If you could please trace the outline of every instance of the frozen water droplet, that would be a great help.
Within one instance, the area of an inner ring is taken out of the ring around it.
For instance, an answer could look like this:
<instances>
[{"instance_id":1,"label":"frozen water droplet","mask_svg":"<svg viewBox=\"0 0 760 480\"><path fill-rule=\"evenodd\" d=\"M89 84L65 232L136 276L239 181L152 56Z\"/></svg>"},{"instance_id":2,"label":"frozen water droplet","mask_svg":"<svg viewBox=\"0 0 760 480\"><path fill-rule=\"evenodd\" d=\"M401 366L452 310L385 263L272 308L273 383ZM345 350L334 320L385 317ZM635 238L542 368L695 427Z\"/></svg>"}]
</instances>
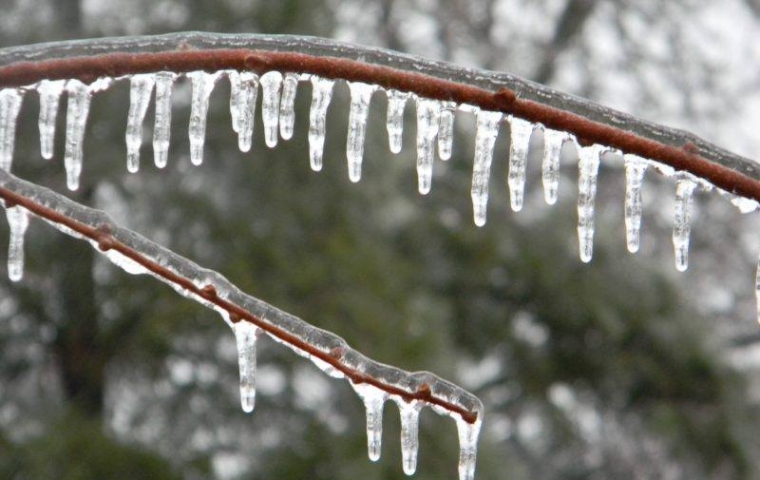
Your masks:
<instances>
[{"instance_id":1,"label":"frozen water droplet","mask_svg":"<svg viewBox=\"0 0 760 480\"><path fill-rule=\"evenodd\" d=\"M349 82L351 97L347 143L347 154L349 178L353 183L358 182L361 178L361 173L367 118L371 97L377 86L358 82Z\"/></svg>"},{"instance_id":2,"label":"frozen water droplet","mask_svg":"<svg viewBox=\"0 0 760 480\"><path fill-rule=\"evenodd\" d=\"M14 88L5 88L0 91L0 169L10 171L12 164L15 140L15 134L18 114L20 109L24 93L22 90Z\"/></svg>"},{"instance_id":3,"label":"frozen water droplet","mask_svg":"<svg viewBox=\"0 0 760 480\"><path fill-rule=\"evenodd\" d=\"M130 77L130 105L128 115L126 134L127 156L127 167L128 171L134 173L138 171L139 167L139 162L140 148L142 144L142 125L148 107L155 82L155 78L153 74L137 74Z\"/></svg>"},{"instance_id":4,"label":"frozen water droplet","mask_svg":"<svg viewBox=\"0 0 760 480\"><path fill-rule=\"evenodd\" d=\"M261 76L260 81L262 88L262 118L264 127L265 141L266 145L270 148L274 148L277 144L278 140L278 126L280 114L279 110L280 106L280 90L283 78L281 73L276 71L269 71Z\"/></svg>"},{"instance_id":5,"label":"frozen water droplet","mask_svg":"<svg viewBox=\"0 0 760 480\"><path fill-rule=\"evenodd\" d=\"M10 235L8 259L8 274L10 281L17 282L22 279L24 270L24 237L29 223L28 212L20 206L6 207L6 214L10 229Z\"/></svg>"},{"instance_id":6,"label":"frozen water droplet","mask_svg":"<svg viewBox=\"0 0 760 480\"><path fill-rule=\"evenodd\" d=\"M545 200L547 204L552 205L556 203L558 196L558 190L560 174L560 163L562 146L568 139L568 135L566 132L549 129L545 129L544 134L544 147L542 167L542 180Z\"/></svg>"},{"instance_id":7,"label":"frozen water droplet","mask_svg":"<svg viewBox=\"0 0 760 480\"><path fill-rule=\"evenodd\" d=\"M282 91L280 107L280 115L279 124L281 137L285 140L291 139L293 134L295 115L294 106L299 78L299 74L290 72L286 73L282 82Z\"/></svg>"},{"instance_id":8,"label":"frozen water droplet","mask_svg":"<svg viewBox=\"0 0 760 480\"><path fill-rule=\"evenodd\" d=\"M87 86L79 80L74 79L66 82L66 90L68 94L66 128L66 139L64 161L67 177L67 185L70 190L77 190L79 186L79 179L82 170L83 148L84 135L91 99L91 93Z\"/></svg>"},{"instance_id":9,"label":"frozen water droplet","mask_svg":"<svg viewBox=\"0 0 760 480\"><path fill-rule=\"evenodd\" d=\"M578 229L580 257L583 262L587 263L591 261L593 252L594 220L594 212L598 172L601 154L608 149L600 145L593 145L581 148L579 152L579 180L578 185L579 191L577 208L578 212Z\"/></svg>"},{"instance_id":10,"label":"frozen water droplet","mask_svg":"<svg viewBox=\"0 0 760 480\"><path fill-rule=\"evenodd\" d=\"M43 158L48 160L53 157L54 145L55 128L60 99L65 84L65 80L43 80L38 84L37 89L39 95L40 101L39 119L38 123L40 134L40 144L41 154Z\"/></svg>"},{"instance_id":11,"label":"frozen water droplet","mask_svg":"<svg viewBox=\"0 0 760 480\"><path fill-rule=\"evenodd\" d=\"M216 82L221 74L220 72L208 73L204 71L194 71L187 74L192 82L192 87L191 110L189 128L190 152L191 161L193 165L201 165L203 160L203 152L205 141L207 116L210 96Z\"/></svg>"},{"instance_id":12,"label":"frozen water droplet","mask_svg":"<svg viewBox=\"0 0 760 480\"><path fill-rule=\"evenodd\" d=\"M233 70L228 72L228 76L231 85L230 108L233 129L238 135L238 146L241 152L246 152L250 151L252 141L254 122L256 102L258 90L258 75L252 72L238 72Z\"/></svg>"},{"instance_id":13,"label":"frozen water droplet","mask_svg":"<svg viewBox=\"0 0 760 480\"><path fill-rule=\"evenodd\" d=\"M452 150L454 130L454 123L456 103L452 102L442 102L440 117L440 121L438 133L438 150L440 159L445 161L450 159L452 154Z\"/></svg>"},{"instance_id":14,"label":"frozen water droplet","mask_svg":"<svg viewBox=\"0 0 760 480\"><path fill-rule=\"evenodd\" d=\"M634 253L639 250L640 242L640 229L642 214L642 186L643 178L647 168L647 164L646 160L635 155L627 154L624 157L625 164L626 184L625 209L625 218L627 247L630 252Z\"/></svg>"},{"instance_id":15,"label":"frozen water droplet","mask_svg":"<svg viewBox=\"0 0 760 480\"><path fill-rule=\"evenodd\" d=\"M418 438L419 416L421 405L418 401L406 402L400 399L397 402L399 408L401 421L401 438L402 460L403 470L405 474L409 476L415 473L417 464L418 448Z\"/></svg>"},{"instance_id":16,"label":"frozen water droplet","mask_svg":"<svg viewBox=\"0 0 760 480\"><path fill-rule=\"evenodd\" d=\"M396 154L400 152L402 147L403 127L404 111L406 103L410 95L408 93L395 90L389 90L386 92L388 101L387 114L387 129L389 141L389 145L391 152Z\"/></svg>"},{"instance_id":17,"label":"frozen water droplet","mask_svg":"<svg viewBox=\"0 0 760 480\"><path fill-rule=\"evenodd\" d=\"M366 415L367 445L368 443L368 455L371 461L378 461L381 455L382 429L382 420L384 403L389 396L386 392L371 385L365 383L351 384L352 386L365 405Z\"/></svg>"},{"instance_id":18,"label":"frozen water droplet","mask_svg":"<svg viewBox=\"0 0 760 480\"><path fill-rule=\"evenodd\" d=\"M420 194L428 194L431 188L433 166L435 151L435 141L439 126L440 116L440 102L436 100L417 98L417 159L418 189Z\"/></svg>"},{"instance_id":19,"label":"frozen water droplet","mask_svg":"<svg viewBox=\"0 0 760 480\"><path fill-rule=\"evenodd\" d=\"M473 204L474 216L474 221L477 226L484 226L486 219L488 196L488 186L494 146L502 116L500 112L479 111L476 113L477 119L477 125L471 195Z\"/></svg>"},{"instance_id":20,"label":"frozen water droplet","mask_svg":"<svg viewBox=\"0 0 760 480\"><path fill-rule=\"evenodd\" d=\"M510 192L510 200L512 211L519 211L522 209L524 200L524 189L526 174L526 167L531 135L535 125L531 122L515 117L510 117L510 144L509 161L508 184Z\"/></svg>"},{"instance_id":21,"label":"frozen water droplet","mask_svg":"<svg viewBox=\"0 0 760 480\"><path fill-rule=\"evenodd\" d=\"M313 171L321 171L323 162L323 152L326 130L326 113L332 98L334 81L330 79L323 78L316 76L311 76L312 88L312 101L310 109L309 146L310 154L310 164Z\"/></svg>"},{"instance_id":22,"label":"frozen water droplet","mask_svg":"<svg viewBox=\"0 0 760 480\"><path fill-rule=\"evenodd\" d=\"M241 405L244 412L249 413L253 411L255 405L256 373L256 344L258 333L258 327L246 321L242 320L233 324L233 329L235 334L237 347L240 377L240 389Z\"/></svg>"},{"instance_id":23,"label":"frozen water droplet","mask_svg":"<svg viewBox=\"0 0 760 480\"><path fill-rule=\"evenodd\" d=\"M155 95L156 99L155 112L155 120L153 136L154 163L157 168L165 168L168 158L168 150L170 142L171 124L171 102L173 86L176 76L173 72L159 72L155 74Z\"/></svg>"},{"instance_id":24,"label":"frozen water droplet","mask_svg":"<svg viewBox=\"0 0 760 480\"><path fill-rule=\"evenodd\" d=\"M760 206L757 201L744 197L736 195L733 195L730 200L733 205L738 208L741 213L744 214L751 213L757 211Z\"/></svg>"},{"instance_id":25,"label":"frozen water droplet","mask_svg":"<svg viewBox=\"0 0 760 480\"><path fill-rule=\"evenodd\" d=\"M684 272L688 267L688 253L690 237L690 227L692 195L697 183L688 178L682 177L677 180L674 215L674 225L672 237L675 253L675 263L677 270Z\"/></svg>"},{"instance_id":26,"label":"frozen water droplet","mask_svg":"<svg viewBox=\"0 0 760 480\"><path fill-rule=\"evenodd\" d=\"M475 469L477 454L477 444L482 422L479 417L474 423L468 423L460 417L454 417L457 427L460 446L459 462L458 464L459 480L474 480Z\"/></svg>"}]
</instances>

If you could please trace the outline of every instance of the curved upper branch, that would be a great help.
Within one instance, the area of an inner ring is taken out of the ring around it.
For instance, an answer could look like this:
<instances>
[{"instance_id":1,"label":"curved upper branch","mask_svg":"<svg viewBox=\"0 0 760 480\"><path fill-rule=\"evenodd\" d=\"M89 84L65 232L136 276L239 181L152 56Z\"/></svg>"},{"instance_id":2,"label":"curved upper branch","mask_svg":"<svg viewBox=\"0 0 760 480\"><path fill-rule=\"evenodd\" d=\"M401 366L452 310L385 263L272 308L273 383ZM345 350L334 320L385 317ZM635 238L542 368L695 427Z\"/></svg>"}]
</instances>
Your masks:
<instances>
[{"instance_id":1,"label":"curved upper branch","mask_svg":"<svg viewBox=\"0 0 760 480\"><path fill-rule=\"evenodd\" d=\"M49 43L0 50L0 87L32 85L43 79L61 79L76 78L87 82L101 76L118 77L138 73L162 71L186 72L196 70L238 69L260 72L277 70L316 74L324 77L364 82L413 93L419 96L468 104L487 110L496 110L574 134L582 144L597 143L661 162L704 179L722 189L760 202L760 166L751 160L729 152L685 131L664 127L549 88L506 73L469 69L386 50L347 44L313 37L217 34L191 32L155 36L112 38Z\"/></svg>"}]
</instances>

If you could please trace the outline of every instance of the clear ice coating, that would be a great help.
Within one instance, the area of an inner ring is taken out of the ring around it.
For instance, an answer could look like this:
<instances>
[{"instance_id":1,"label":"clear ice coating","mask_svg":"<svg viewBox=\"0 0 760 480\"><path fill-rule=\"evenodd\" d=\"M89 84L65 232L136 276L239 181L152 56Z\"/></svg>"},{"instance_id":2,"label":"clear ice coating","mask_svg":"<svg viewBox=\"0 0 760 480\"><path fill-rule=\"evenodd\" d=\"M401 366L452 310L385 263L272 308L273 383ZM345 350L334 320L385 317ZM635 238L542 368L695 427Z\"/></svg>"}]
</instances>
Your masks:
<instances>
[{"instance_id":1,"label":"clear ice coating","mask_svg":"<svg viewBox=\"0 0 760 480\"><path fill-rule=\"evenodd\" d=\"M414 474L416 470L419 441L418 440L419 417L421 406L417 401L407 402L400 398L397 402L400 411L401 427L401 436L402 464L404 473L409 476Z\"/></svg>"},{"instance_id":2,"label":"clear ice coating","mask_svg":"<svg viewBox=\"0 0 760 480\"><path fill-rule=\"evenodd\" d=\"M435 155L435 142L439 127L441 105L439 101L421 98L417 98L416 112L417 114L417 139L416 143L417 151L417 161L418 189L420 194L428 194L431 188L433 167Z\"/></svg>"},{"instance_id":3,"label":"clear ice coating","mask_svg":"<svg viewBox=\"0 0 760 480\"><path fill-rule=\"evenodd\" d=\"M148 107L155 83L155 76L152 74L137 74L130 77L130 102L126 133L127 157L127 167L128 171L134 173L138 171L139 165L140 148L142 144L143 121Z\"/></svg>"},{"instance_id":4,"label":"clear ice coating","mask_svg":"<svg viewBox=\"0 0 760 480\"><path fill-rule=\"evenodd\" d=\"M300 74L289 72L285 74L282 83L282 90L280 108L280 115L279 124L281 137L285 140L292 139L295 119L295 100L299 78Z\"/></svg>"},{"instance_id":5,"label":"clear ice coating","mask_svg":"<svg viewBox=\"0 0 760 480\"><path fill-rule=\"evenodd\" d=\"M690 235L690 227L692 196L693 192L697 185L694 181L689 178L683 177L678 179L676 186L676 190L674 214L674 224L672 237L675 253L675 265L677 270L683 272L688 268L688 255Z\"/></svg>"},{"instance_id":6,"label":"clear ice coating","mask_svg":"<svg viewBox=\"0 0 760 480\"><path fill-rule=\"evenodd\" d=\"M280 88L282 83L283 77L281 73L277 71L269 71L261 76L260 81L262 88L262 117L264 128L265 143L269 148L273 148L277 145L278 139L278 126L280 114Z\"/></svg>"},{"instance_id":7,"label":"clear ice coating","mask_svg":"<svg viewBox=\"0 0 760 480\"><path fill-rule=\"evenodd\" d=\"M482 423L480 418L473 423L468 423L460 417L455 417L460 446L459 460L458 465L459 480L473 480L474 478L477 454L477 442Z\"/></svg>"},{"instance_id":8,"label":"clear ice coating","mask_svg":"<svg viewBox=\"0 0 760 480\"><path fill-rule=\"evenodd\" d=\"M205 141L207 117L210 96L216 82L220 76L220 72L209 73L204 71L194 71L187 74L192 82L191 110L189 126L190 156L193 165L201 165L203 161L203 152Z\"/></svg>"},{"instance_id":9,"label":"clear ice coating","mask_svg":"<svg viewBox=\"0 0 760 480\"><path fill-rule=\"evenodd\" d=\"M555 204L558 198L558 192L560 173L560 164L562 145L570 138L566 132L549 129L544 129L544 146L542 168L542 180L545 200L547 204L551 205Z\"/></svg>"},{"instance_id":10,"label":"clear ice coating","mask_svg":"<svg viewBox=\"0 0 760 480\"><path fill-rule=\"evenodd\" d=\"M67 187L71 190L77 190L79 186L79 178L82 170L83 148L84 135L91 99L91 93L87 85L75 79L66 82L66 90L68 94L64 163L67 176Z\"/></svg>"},{"instance_id":11,"label":"clear ice coating","mask_svg":"<svg viewBox=\"0 0 760 480\"><path fill-rule=\"evenodd\" d=\"M159 72L155 74L155 95L156 99L155 110L155 120L153 136L154 163L157 168L166 168L168 157L168 150L170 142L171 122L171 102L173 86L176 75L171 72Z\"/></svg>"},{"instance_id":12,"label":"clear ice coating","mask_svg":"<svg viewBox=\"0 0 760 480\"><path fill-rule=\"evenodd\" d=\"M476 111L477 125L471 194L474 214L474 221L477 226L483 226L486 221L488 198L488 186L494 146L502 116L500 112L482 111Z\"/></svg>"},{"instance_id":13,"label":"clear ice coating","mask_svg":"<svg viewBox=\"0 0 760 480\"><path fill-rule=\"evenodd\" d=\"M362 400L365 406L366 414L366 422L368 453L369 459L374 462L379 460L381 453L382 431L382 422L384 402L388 399L388 394L384 391L366 383L356 383L351 382L351 384L357 394Z\"/></svg>"},{"instance_id":14,"label":"clear ice coating","mask_svg":"<svg viewBox=\"0 0 760 480\"><path fill-rule=\"evenodd\" d=\"M312 88L312 100L310 110L310 120L308 137L309 141L310 163L311 168L315 171L321 171L323 164L323 152L325 140L326 128L326 113L332 98L334 81L330 79L323 78L316 76L311 76Z\"/></svg>"},{"instance_id":15,"label":"clear ice coating","mask_svg":"<svg viewBox=\"0 0 760 480\"><path fill-rule=\"evenodd\" d=\"M756 290L756 306L757 320L760 324L760 258L759 256L756 272L755 288Z\"/></svg>"},{"instance_id":16,"label":"clear ice coating","mask_svg":"<svg viewBox=\"0 0 760 480\"><path fill-rule=\"evenodd\" d=\"M526 167L531 135L535 125L531 122L515 117L510 117L510 142L509 161L508 184L510 192L510 203L513 211L521 211L524 201L524 189L526 174Z\"/></svg>"},{"instance_id":17,"label":"clear ice coating","mask_svg":"<svg viewBox=\"0 0 760 480\"><path fill-rule=\"evenodd\" d=\"M440 159L445 161L451 158L452 152L454 129L454 123L456 104L455 102L442 102L441 106L439 127L438 134L438 152Z\"/></svg>"},{"instance_id":18,"label":"clear ice coating","mask_svg":"<svg viewBox=\"0 0 760 480\"><path fill-rule=\"evenodd\" d=\"M6 214L10 229L10 234L8 260L8 275L10 280L14 282L20 281L23 277L24 265L24 237L29 223L28 212L20 206L6 207Z\"/></svg>"},{"instance_id":19,"label":"clear ice coating","mask_svg":"<svg viewBox=\"0 0 760 480\"><path fill-rule=\"evenodd\" d=\"M579 190L577 207L578 213L578 231L580 258L583 262L587 263L591 261L593 252L594 220L594 212L598 172L601 154L605 152L608 148L596 144L591 146L580 148L579 153L579 177L578 186Z\"/></svg>"},{"instance_id":20,"label":"clear ice coating","mask_svg":"<svg viewBox=\"0 0 760 480\"><path fill-rule=\"evenodd\" d=\"M6 171L10 171L13 158L15 139L15 134L18 114L20 110L24 92L22 90L14 88L5 88L0 91L0 168Z\"/></svg>"},{"instance_id":21,"label":"clear ice coating","mask_svg":"<svg viewBox=\"0 0 760 480\"><path fill-rule=\"evenodd\" d=\"M402 147L403 127L404 111L406 103L410 95L408 93L395 90L386 91L388 103L387 110L387 122L386 126L388 134L390 151L396 154L400 152Z\"/></svg>"},{"instance_id":22,"label":"clear ice coating","mask_svg":"<svg viewBox=\"0 0 760 480\"><path fill-rule=\"evenodd\" d=\"M54 150L54 141L56 120L59 107L60 97L63 91L65 84L65 80L43 80L37 86L40 102L39 118L38 123L40 134L40 149L42 157L47 160L52 159Z\"/></svg>"},{"instance_id":23,"label":"clear ice coating","mask_svg":"<svg viewBox=\"0 0 760 480\"><path fill-rule=\"evenodd\" d=\"M348 82L351 96L347 142L347 154L349 179L356 184L361 178L361 172L367 119L371 97L377 86L358 82Z\"/></svg>"},{"instance_id":24,"label":"clear ice coating","mask_svg":"<svg viewBox=\"0 0 760 480\"><path fill-rule=\"evenodd\" d=\"M240 72L233 70L228 72L228 77L231 85L230 108L233 129L238 135L238 146L241 152L246 152L250 151L252 142L256 103L259 79L258 75L252 72Z\"/></svg>"},{"instance_id":25,"label":"clear ice coating","mask_svg":"<svg viewBox=\"0 0 760 480\"><path fill-rule=\"evenodd\" d=\"M626 182L625 205L625 218L627 249L632 253L639 251L640 241L640 230L642 214L642 188L643 178L648 165L646 160L635 155L629 154L624 155Z\"/></svg>"},{"instance_id":26,"label":"clear ice coating","mask_svg":"<svg viewBox=\"0 0 760 480\"><path fill-rule=\"evenodd\" d=\"M233 324L233 330L235 334L238 354L239 369L240 377L240 391L241 405L244 412L251 413L255 406L255 393L256 383L255 379L256 371L256 343L259 329L251 323L243 320Z\"/></svg>"}]
</instances>

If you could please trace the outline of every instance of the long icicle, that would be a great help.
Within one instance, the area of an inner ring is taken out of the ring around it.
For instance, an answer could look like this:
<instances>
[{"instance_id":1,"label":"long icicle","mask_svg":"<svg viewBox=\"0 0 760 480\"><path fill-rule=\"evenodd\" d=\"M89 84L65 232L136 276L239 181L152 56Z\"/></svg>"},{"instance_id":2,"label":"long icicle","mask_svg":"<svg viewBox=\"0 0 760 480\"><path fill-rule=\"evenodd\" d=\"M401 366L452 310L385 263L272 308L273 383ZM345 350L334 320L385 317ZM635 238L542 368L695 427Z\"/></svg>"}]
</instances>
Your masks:
<instances>
[{"instance_id":1,"label":"long icicle","mask_svg":"<svg viewBox=\"0 0 760 480\"><path fill-rule=\"evenodd\" d=\"M690 225L691 216L692 194L697 185L694 181L689 178L683 177L677 180L674 213L674 224L672 237L675 253L675 265L678 271L684 272L688 267L688 254L691 228Z\"/></svg>"},{"instance_id":2,"label":"long icicle","mask_svg":"<svg viewBox=\"0 0 760 480\"><path fill-rule=\"evenodd\" d=\"M438 153L440 159L446 161L451 158L452 152L454 129L454 123L456 106L456 102L442 102L438 135Z\"/></svg>"},{"instance_id":3,"label":"long icicle","mask_svg":"<svg viewBox=\"0 0 760 480\"><path fill-rule=\"evenodd\" d=\"M398 400L397 403L399 408L401 421L401 436L402 464L404 473L409 476L414 474L416 470L419 444L418 434L419 424L419 417L421 406L417 401L407 402L403 400Z\"/></svg>"},{"instance_id":4,"label":"long icicle","mask_svg":"<svg viewBox=\"0 0 760 480\"><path fill-rule=\"evenodd\" d=\"M227 73L231 85L230 104L230 110L232 121L233 130L238 134L238 147L241 152L247 152L251 149L259 79L257 74L248 71L238 72L233 70Z\"/></svg>"},{"instance_id":5,"label":"long icicle","mask_svg":"<svg viewBox=\"0 0 760 480\"><path fill-rule=\"evenodd\" d=\"M510 193L510 203L513 211L521 211L524 201L524 189L525 183L527 158L529 150L530 139L535 125L531 122L515 117L510 117L510 143L509 160L508 185Z\"/></svg>"},{"instance_id":6,"label":"long icicle","mask_svg":"<svg viewBox=\"0 0 760 480\"><path fill-rule=\"evenodd\" d=\"M22 279L24 270L24 238L29 222L28 212L20 206L6 207L6 214L10 229L10 234L8 260L8 274L10 281L17 282Z\"/></svg>"},{"instance_id":7,"label":"long icicle","mask_svg":"<svg viewBox=\"0 0 760 480\"><path fill-rule=\"evenodd\" d=\"M66 125L66 137L64 163L67 176L67 187L73 191L79 188L79 179L82 169L84 135L91 99L91 94L86 85L78 80L69 80L66 85L68 95Z\"/></svg>"},{"instance_id":8,"label":"long icicle","mask_svg":"<svg viewBox=\"0 0 760 480\"><path fill-rule=\"evenodd\" d=\"M44 159L48 160L52 159L54 150L54 142L56 121L60 102L60 98L65 86L65 80L43 80L37 87L40 103L38 126L40 133L40 149L41 155Z\"/></svg>"},{"instance_id":9,"label":"long icicle","mask_svg":"<svg viewBox=\"0 0 760 480\"><path fill-rule=\"evenodd\" d=\"M358 82L349 82L349 86L351 94L351 99L347 140L347 149L348 173L350 181L356 183L361 179L361 172L367 119L371 97L377 86Z\"/></svg>"},{"instance_id":10,"label":"long icicle","mask_svg":"<svg viewBox=\"0 0 760 480\"><path fill-rule=\"evenodd\" d=\"M477 119L477 125L471 194L474 216L474 223L478 226L485 226L489 191L490 168L492 161L494 146L502 116L501 112L479 111L476 113Z\"/></svg>"},{"instance_id":11,"label":"long icicle","mask_svg":"<svg viewBox=\"0 0 760 480\"><path fill-rule=\"evenodd\" d=\"M560 167L561 151L564 144L569 138L567 132L550 129L544 129L544 148L542 166L542 182L544 190L544 197L547 204L551 205L555 204L558 198L558 192L560 173Z\"/></svg>"},{"instance_id":12,"label":"long icicle","mask_svg":"<svg viewBox=\"0 0 760 480\"><path fill-rule=\"evenodd\" d=\"M139 164L140 150L142 143L143 121L149 105L150 99L155 83L155 76L152 74L139 74L130 77L130 102L126 132L127 158L127 168L129 172L134 173L139 170Z\"/></svg>"},{"instance_id":13,"label":"long icicle","mask_svg":"<svg viewBox=\"0 0 760 480\"><path fill-rule=\"evenodd\" d=\"M630 253L634 253L638 251L640 246L640 230L643 206L642 201L642 186L643 180L647 167L647 163L645 159L631 154L624 155L626 182L625 207L625 219L627 247Z\"/></svg>"},{"instance_id":14,"label":"long icicle","mask_svg":"<svg viewBox=\"0 0 760 480\"><path fill-rule=\"evenodd\" d=\"M153 137L154 162L156 167L161 169L166 167L168 159L168 151L170 143L171 123L171 118L172 114L171 109L173 85L177 74L170 72L158 72L155 76L155 119Z\"/></svg>"},{"instance_id":15,"label":"long icicle","mask_svg":"<svg viewBox=\"0 0 760 480\"><path fill-rule=\"evenodd\" d=\"M310 110L310 123L308 137L309 141L310 163L312 171L320 171L323 166L323 157L326 129L326 113L332 98L334 84L334 80L323 78L316 76L311 76L312 88L312 100Z\"/></svg>"},{"instance_id":16,"label":"long icicle","mask_svg":"<svg viewBox=\"0 0 760 480\"><path fill-rule=\"evenodd\" d=\"M13 155L15 142L15 135L18 115L20 110L24 94L22 90L14 88L5 88L0 91L0 168L6 171L10 171L13 159Z\"/></svg>"},{"instance_id":17,"label":"long icicle","mask_svg":"<svg viewBox=\"0 0 760 480\"><path fill-rule=\"evenodd\" d=\"M388 104L387 109L387 119L386 127L388 135L390 151L395 154L400 153L402 146L404 112L405 106L410 94L405 92L401 92L396 90L386 90Z\"/></svg>"},{"instance_id":18,"label":"long icicle","mask_svg":"<svg viewBox=\"0 0 760 480\"><path fill-rule=\"evenodd\" d=\"M201 165L203 161L203 154L206 132L206 127L209 103L210 96L216 82L221 74L220 72L210 73L203 71L196 71L186 74L192 80L192 87L191 110L189 127L190 155L191 161L193 165Z\"/></svg>"},{"instance_id":19,"label":"long icicle","mask_svg":"<svg viewBox=\"0 0 760 480\"><path fill-rule=\"evenodd\" d=\"M435 155L435 142L439 127L440 115L440 102L436 100L418 98L416 103L417 127L417 138L416 142L417 152L417 161L418 189L420 194L426 194L430 192L432 181L433 166Z\"/></svg>"},{"instance_id":20,"label":"long icicle","mask_svg":"<svg viewBox=\"0 0 760 480\"><path fill-rule=\"evenodd\" d=\"M350 383L357 394L362 400L365 406L368 454L370 460L374 462L378 461L381 455L382 433L382 423L384 402L388 399L388 394L384 391L365 383Z\"/></svg>"},{"instance_id":21,"label":"long icicle","mask_svg":"<svg viewBox=\"0 0 760 480\"><path fill-rule=\"evenodd\" d=\"M273 148L277 145L278 139L278 132L280 101L280 91L282 83L282 74L277 71L269 71L261 76L260 81L262 88L262 118L264 129L265 143L269 148Z\"/></svg>"},{"instance_id":22,"label":"long icicle","mask_svg":"<svg viewBox=\"0 0 760 480\"><path fill-rule=\"evenodd\" d=\"M460 418L455 418L456 422L460 446L460 450L458 466L459 480L474 480L477 454L477 444L482 422L479 418L475 423L469 423Z\"/></svg>"},{"instance_id":23,"label":"long icicle","mask_svg":"<svg viewBox=\"0 0 760 480\"><path fill-rule=\"evenodd\" d=\"M238 354L240 381L240 393L241 405L244 412L249 413L253 412L255 405L256 381L256 343L259 332L258 327L246 321L239 321L233 324L233 330L235 334Z\"/></svg>"},{"instance_id":24,"label":"long icicle","mask_svg":"<svg viewBox=\"0 0 760 480\"><path fill-rule=\"evenodd\" d=\"M580 258L584 263L591 262L593 251L594 223L594 213L600 155L606 151L607 147L596 145L581 148L579 152L579 176L578 187L579 191L577 208L578 212L578 231Z\"/></svg>"},{"instance_id":25,"label":"long icicle","mask_svg":"<svg viewBox=\"0 0 760 480\"><path fill-rule=\"evenodd\" d=\"M295 120L295 100L299 78L299 74L290 72L286 72L282 82L282 90L280 108L280 117L279 122L280 134L283 140L287 140L292 139Z\"/></svg>"}]
</instances>

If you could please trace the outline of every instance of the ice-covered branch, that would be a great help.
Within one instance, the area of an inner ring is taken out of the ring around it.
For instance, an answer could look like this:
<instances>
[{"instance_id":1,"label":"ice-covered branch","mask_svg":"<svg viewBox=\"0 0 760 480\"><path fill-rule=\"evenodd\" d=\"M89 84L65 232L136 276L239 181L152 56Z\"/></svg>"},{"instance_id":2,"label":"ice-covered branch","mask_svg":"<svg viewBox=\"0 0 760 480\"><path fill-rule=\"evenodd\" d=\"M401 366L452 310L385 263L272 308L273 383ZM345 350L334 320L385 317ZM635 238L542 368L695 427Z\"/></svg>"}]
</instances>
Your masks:
<instances>
[{"instance_id":1,"label":"ice-covered branch","mask_svg":"<svg viewBox=\"0 0 760 480\"><path fill-rule=\"evenodd\" d=\"M497 111L541 124L548 129L568 132L576 136L582 145L598 144L663 163L706 180L725 191L760 201L760 167L753 161L731 153L686 132L657 125L505 73L468 69L386 50L345 44L320 38L288 36L233 35L191 32L156 36L111 38L41 44L0 50L0 87L26 87L44 81L78 79L87 84L102 76L112 78L159 72L186 73L196 71L215 72L226 69L262 74L271 71L293 72L377 86L426 98L471 105L484 110Z\"/></svg>"},{"instance_id":2,"label":"ice-covered branch","mask_svg":"<svg viewBox=\"0 0 760 480\"><path fill-rule=\"evenodd\" d=\"M167 284L180 294L220 313L234 331L237 339L241 379L241 400L244 410L253 411L255 388L255 342L262 332L310 360L330 376L348 380L366 406L369 455L374 460L378 459L383 405L388 398L398 404L402 419L402 444L405 472L412 473L416 464L418 412L427 405L440 414L450 416L456 421L460 440L460 480L471 480L474 474L476 445L483 414L483 406L479 399L467 391L428 372L408 372L373 361L350 347L343 339L334 334L312 326L302 320L241 291L220 274L203 268L189 260L127 229L120 227L106 214L79 204L43 187L18 179L0 168L0 196L4 201L11 227L11 250L19 254L8 262L18 270L23 259L20 247L13 249L14 241L22 241L29 214L39 217L66 234L89 242L115 264L131 274L148 274Z\"/></svg>"}]
</instances>

